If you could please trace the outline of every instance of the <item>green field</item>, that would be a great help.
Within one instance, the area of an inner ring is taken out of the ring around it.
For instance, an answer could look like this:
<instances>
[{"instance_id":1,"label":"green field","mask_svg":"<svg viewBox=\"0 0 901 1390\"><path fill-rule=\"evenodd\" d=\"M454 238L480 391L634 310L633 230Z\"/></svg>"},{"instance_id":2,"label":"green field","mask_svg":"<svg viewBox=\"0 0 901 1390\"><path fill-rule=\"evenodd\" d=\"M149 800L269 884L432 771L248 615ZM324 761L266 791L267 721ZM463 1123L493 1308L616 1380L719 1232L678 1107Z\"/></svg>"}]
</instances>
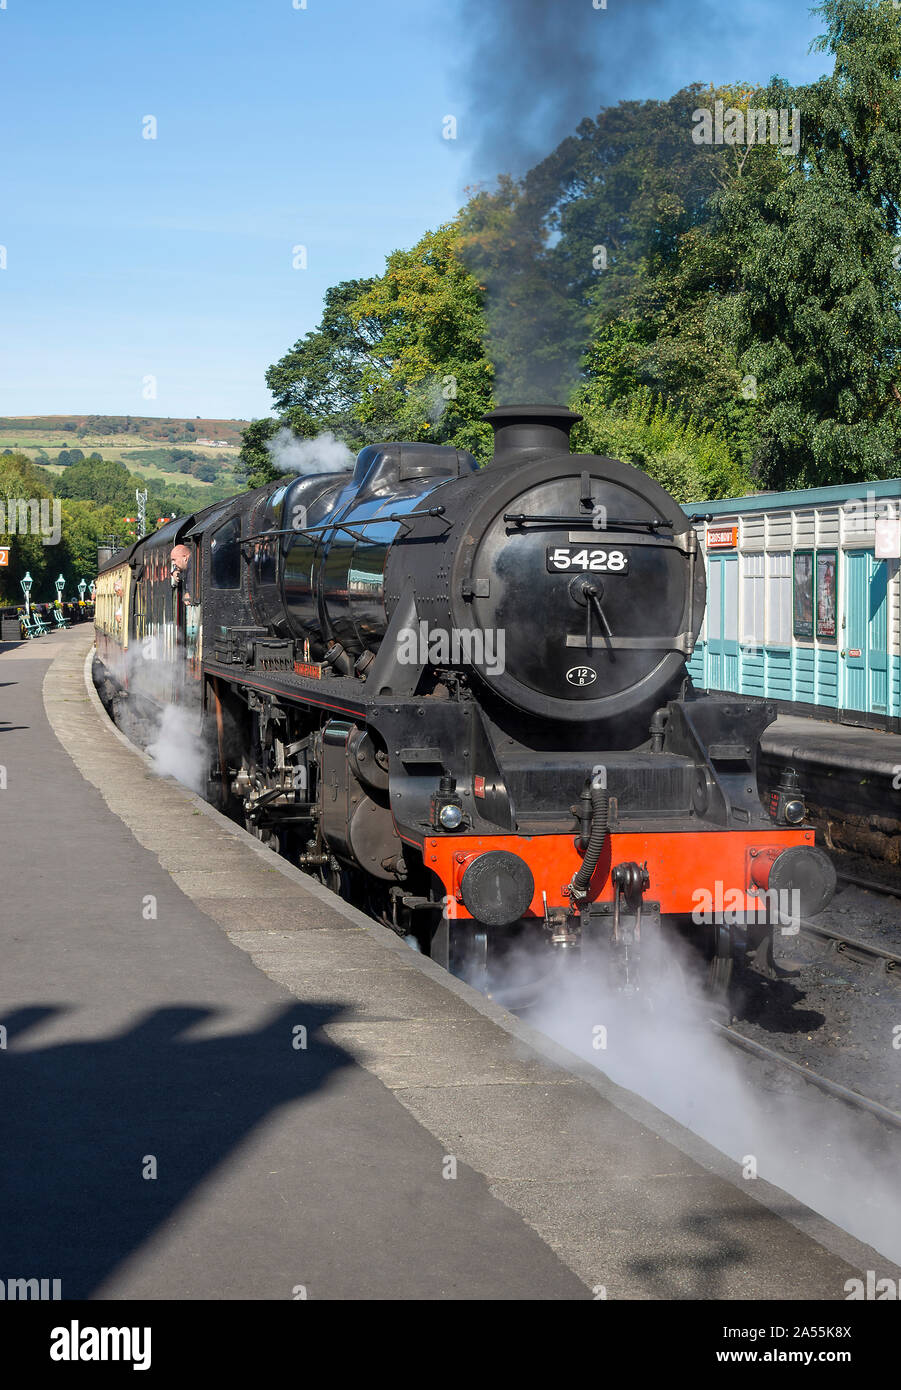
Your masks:
<instances>
[{"instance_id":1,"label":"green field","mask_svg":"<svg viewBox=\"0 0 901 1390\"><path fill-rule=\"evenodd\" d=\"M22 453L57 476L66 470L55 462L60 450L78 448L87 456L96 451L105 459L123 463L128 469L162 485L183 482L201 488L220 486L231 483L239 456L241 433L247 421L193 420L194 432L184 428L189 422L161 417L135 421L139 432L100 432L86 428L87 416L3 418L0 422L0 453L7 449ZM193 454L222 465L215 482L206 482L187 474L158 467L159 450L190 449ZM230 440L228 447L201 445L196 442L198 437ZM146 462L139 456L144 453L148 455Z\"/></svg>"}]
</instances>

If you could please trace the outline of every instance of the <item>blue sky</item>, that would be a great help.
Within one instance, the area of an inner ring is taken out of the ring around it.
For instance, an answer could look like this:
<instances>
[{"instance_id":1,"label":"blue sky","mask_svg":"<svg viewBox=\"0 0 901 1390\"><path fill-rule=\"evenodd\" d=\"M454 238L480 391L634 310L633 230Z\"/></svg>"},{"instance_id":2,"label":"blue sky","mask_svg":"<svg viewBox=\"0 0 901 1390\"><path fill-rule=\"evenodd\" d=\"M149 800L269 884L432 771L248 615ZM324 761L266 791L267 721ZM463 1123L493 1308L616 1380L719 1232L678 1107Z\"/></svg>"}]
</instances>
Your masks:
<instances>
[{"instance_id":1,"label":"blue sky","mask_svg":"<svg viewBox=\"0 0 901 1390\"><path fill-rule=\"evenodd\" d=\"M479 96L470 97L465 69L467 46L457 0L306 0L307 9L279 0L7 0L0 0L0 237L8 262L0 274L0 414L97 413L245 418L270 413L264 369L318 321L324 289L340 280L380 272L388 253L454 214L472 177L466 136L478 123ZM671 35L622 75L616 98L665 97L689 81L765 80L776 72L793 82L808 81L827 68L827 58L806 51L823 24L796 0L731 0L728 27L713 32L699 4L679 3ZM629 0L610 0L597 25L630 24ZM442 140L442 118L458 116L459 140ZM294 246L307 247L307 269L292 268ZM142 139L144 116L157 119L157 139ZM156 378L156 399L144 398L144 381ZM595 114L597 97L586 91L584 113ZM549 131L548 150L564 132Z\"/></svg>"}]
</instances>

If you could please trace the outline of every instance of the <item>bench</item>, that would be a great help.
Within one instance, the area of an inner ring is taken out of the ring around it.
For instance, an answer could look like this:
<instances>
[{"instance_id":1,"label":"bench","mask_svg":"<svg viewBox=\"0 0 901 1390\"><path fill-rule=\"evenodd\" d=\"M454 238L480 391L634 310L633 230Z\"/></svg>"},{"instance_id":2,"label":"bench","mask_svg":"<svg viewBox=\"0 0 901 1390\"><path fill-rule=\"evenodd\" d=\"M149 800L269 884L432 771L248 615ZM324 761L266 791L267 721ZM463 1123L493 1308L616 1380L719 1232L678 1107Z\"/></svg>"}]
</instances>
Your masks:
<instances>
[{"instance_id":1,"label":"bench","mask_svg":"<svg viewBox=\"0 0 901 1390\"><path fill-rule=\"evenodd\" d=\"M36 638L42 635L47 631L46 627L42 624L35 614L32 615L30 620L25 614L21 614L19 619L24 636L31 639Z\"/></svg>"}]
</instances>

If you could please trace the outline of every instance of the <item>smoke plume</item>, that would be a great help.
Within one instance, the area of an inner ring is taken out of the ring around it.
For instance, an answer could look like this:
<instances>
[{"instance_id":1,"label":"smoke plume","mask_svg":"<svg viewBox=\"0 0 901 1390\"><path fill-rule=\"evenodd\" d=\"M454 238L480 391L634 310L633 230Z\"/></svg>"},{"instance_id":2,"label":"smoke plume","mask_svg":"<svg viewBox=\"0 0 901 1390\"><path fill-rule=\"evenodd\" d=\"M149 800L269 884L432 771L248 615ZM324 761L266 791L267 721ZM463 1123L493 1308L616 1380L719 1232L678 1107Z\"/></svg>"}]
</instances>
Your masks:
<instances>
[{"instance_id":1,"label":"smoke plume","mask_svg":"<svg viewBox=\"0 0 901 1390\"><path fill-rule=\"evenodd\" d=\"M583 293L569 282L573 269L554 265L552 246L557 203L569 189L559 185L561 168L535 171L584 120L623 100L649 95L656 80L661 98L692 80L710 80L718 40L731 50L753 19L711 0L699 0L690 7L662 0L460 0L465 67L460 76L466 99L459 139L471 182L481 184L481 195L464 220L463 261L485 291L489 354L495 366L495 395L501 404L524 400L566 402L579 380L579 364L591 331Z\"/></svg>"},{"instance_id":2,"label":"smoke plume","mask_svg":"<svg viewBox=\"0 0 901 1390\"><path fill-rule=\"evenodd\" d=\"M727 36L732 48L753 19L713 0L698 0L689 7L664 0L511 0L461 0L461 14L466 58L462 78L469 102L463 139L468 149L471 176L490 180L504 173L519 177L551 152L564 137L575 132L581 120L622 99L645 94L648 74L668 67L675 49L682 75L674 85L711 78L707 66ZM668 97L668 89L653 94Z\"/></svg>"},{"instance_id":3,"label":"smoke plume","mask_svg":"<svg viewBox=\"0 0 901 1390\"><path fill-rule=\"evenodd\" d=\"M333 472L353 467L354 456L348 447L330 431L326 431L315 438L300 440L288 427L282 427L265 446L270 455L273 465L279 473L293 472L305 475Z\"/></svg>"}]
</instances>

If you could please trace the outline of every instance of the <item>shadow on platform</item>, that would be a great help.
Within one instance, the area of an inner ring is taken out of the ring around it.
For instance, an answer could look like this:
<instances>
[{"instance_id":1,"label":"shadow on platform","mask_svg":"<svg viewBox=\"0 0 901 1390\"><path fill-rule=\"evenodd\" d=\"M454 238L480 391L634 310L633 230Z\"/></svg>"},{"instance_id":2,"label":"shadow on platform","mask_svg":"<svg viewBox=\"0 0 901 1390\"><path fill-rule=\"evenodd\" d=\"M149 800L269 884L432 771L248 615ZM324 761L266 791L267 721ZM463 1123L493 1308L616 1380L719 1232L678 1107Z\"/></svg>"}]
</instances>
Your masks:
<instances>
[{"instance_id":1,"label":"shadow on platform","mask_svg":"<svg viewBox=\"0 0 901 1390\"><path fill-rule=\"evenodd\" d=\"M216 1010L188 1005L154 1010L123 1032L109 1037L72 1040L30 1050L16 1046L28 1031L68 1011L67 1006L32 1005L1 1016L0 1091L3 1137L0 1147L0 1273L4 1277L61 1278L64 1299L88 1298L261 1123L282 1105L307 1098L353 1060L319 1031L342 1011L338 1008L297 1004L284 1007L260 1030L191 1039L187 1029L217 1016Z\"/></svg>"}]
</instances>

